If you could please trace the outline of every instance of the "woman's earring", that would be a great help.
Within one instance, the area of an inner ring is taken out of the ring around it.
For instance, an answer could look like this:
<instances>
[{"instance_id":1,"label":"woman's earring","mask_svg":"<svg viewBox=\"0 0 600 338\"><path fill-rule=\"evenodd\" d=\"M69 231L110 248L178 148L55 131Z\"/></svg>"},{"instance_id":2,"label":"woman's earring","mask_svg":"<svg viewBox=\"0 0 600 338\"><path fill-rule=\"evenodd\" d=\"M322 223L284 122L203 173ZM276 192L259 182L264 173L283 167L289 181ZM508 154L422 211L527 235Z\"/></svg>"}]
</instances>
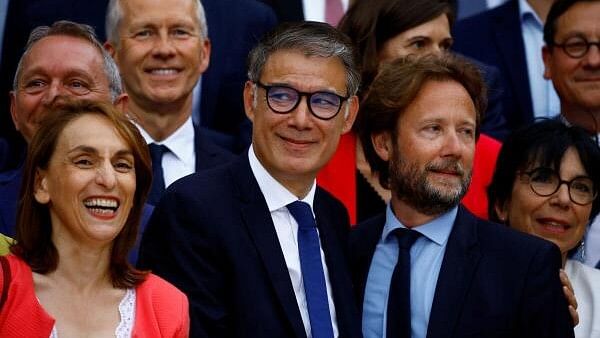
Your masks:
<instances>
[{"instance_id":1,"label":"woman's earring","mask_svg":"<svg viewBox=\"0 0 600 338\"><path fill-rule=\"evenodd\" d=\"M580 251L582 260L586 261L585 260L585 241L582 239L580 246Z\"/></svg>"}]
</instances>

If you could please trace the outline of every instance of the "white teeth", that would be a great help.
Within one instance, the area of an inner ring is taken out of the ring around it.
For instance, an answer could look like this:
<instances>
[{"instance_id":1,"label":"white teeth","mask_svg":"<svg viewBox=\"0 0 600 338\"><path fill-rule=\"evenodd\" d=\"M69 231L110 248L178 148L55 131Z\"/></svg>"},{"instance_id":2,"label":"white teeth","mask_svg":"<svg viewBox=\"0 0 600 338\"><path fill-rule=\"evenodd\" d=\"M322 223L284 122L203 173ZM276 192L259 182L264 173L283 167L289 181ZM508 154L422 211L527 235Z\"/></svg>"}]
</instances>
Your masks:
<instances>
[{"instance_id":1,"label":"white teeth","mask_svg":"<svg viewBox=\"0 0 600 338\"><path fill-rule=\"evenodd\" d=\"M105 215L111 214L115 213L115 211L110 209L90 208L90 212L91 210L93 213Z\"/></svg>"},{"instance_id":2,"label":"white teeth","mask_svg":"<svg viewBox=\"0 0 600 338\"><path fill-rule=\"evenodd\" d=\"M93 199L89 199L84 201L84 206L92 208L92 207L111 208L115 209L118 207L118 203L116 200L112 199L105 199L95 198Z\"/></svg>"},{"instance_id":3,"label":"white teeth","mask_svg":"<svg viewBox=\"0 0 600 338\"><path fill-rule=\"evenodd\" d=\"M154 75L173 75L177 73L177 70L175 69L154 69L150 72Z\"/></svg>"}]
</instances>

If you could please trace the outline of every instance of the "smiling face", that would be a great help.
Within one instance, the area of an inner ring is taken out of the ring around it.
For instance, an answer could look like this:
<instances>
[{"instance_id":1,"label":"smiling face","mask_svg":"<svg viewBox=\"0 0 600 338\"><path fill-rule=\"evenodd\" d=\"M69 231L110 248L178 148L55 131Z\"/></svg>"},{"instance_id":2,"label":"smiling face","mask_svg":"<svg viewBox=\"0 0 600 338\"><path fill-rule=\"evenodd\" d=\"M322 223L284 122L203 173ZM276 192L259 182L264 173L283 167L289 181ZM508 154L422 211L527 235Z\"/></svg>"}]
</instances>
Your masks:
<instances>
[{"instance_id":1,"label":"smiling face","mask_svg":"<svg viewBox=\"0 0 600 338\"><path fill-rule=\"evenodd\" d=\"M389 161L390 173L390 187L392 191L392 207L406 206L424 215L434 217L457 205L466 191L470 180L475 143L476 110L468 93L462 85L454 81L438 81L430 80L425 83L412 103L401 113L396 125L396 135L395 140L389 131L373 135L373 144L378 155L385 161Z\"/></svg>"},{"instance_id":2,"label":"smiling face","mask_svg":"<svg viewBox=\"0 0 600 338\"><path fill-rule=\"evenodd\" d=\"M341 134L350 130L358 108L356 97L342 103L340 111L335 117L329 120L322 120L312 115L307 106L306 98L302 98L297 107L287 114L279 114L272 111L267 104L265 88L255 88L253 83L247 81L244 92L246 114L253 123L252 145L257 157L272 176L298 196L306 193L317 173L328 161L336 150ZM259 81L266 85L284 85L302 92L328 91L343 96L347 96L345 68L340 59L333 57L329 58L306 56L300 52L283 50L271 54L266 62Z\"/></svg>"},{"instance_id":3,"label":"smiling face","mask_svg":"<svg viewBox=\"0 0 600 338\"><path fill-rule=\"evenodd\" d=\"M412 54L415 55L437 54L447 51L451 46L453 41L451 36L448 18L446 14L442 14L436 18L420 25L407 30L386 41L379 52L380 61L390 61L394 59Z\"/></svg>"},{"instance_id":4,"label":"smiling face","mask_svg":"<svg viewBox=\"0 0 600 338\"><path fill-rule=\"evenodd\" d=\"M107 102L111 101L108 79L105 74L102 56L99 50L87 41L76 37L56 35L43 38L34 44L22 62L22 68L16 91L11 92L11 105L10 110L15 126L29 143L39 127L39 123L50 109L64 102L65 98L89 99Z\"/></svg>"},{"instance_id":5,"label":"smiling face","mask_svg":"<svg viewBox=\"0 0 600 338\"><path fill-rule=\"evenodd\" d=\"M132 99L132 104L148 108L146 111L152 111L152 105L174 103L192 99L192 91L200 75L208 68L210 48L208 40L202 38L200 27L196 14L197 1L189 0L129 0L120 2L123 16L118 28L120 38L117 44L108 43L107 47L115 59L121 72L125 88Z\"/></svg>"},{"instance_id":6,"label":"smiling face","mask_svg":"<svg viewBox=\"0 0 600 338\"><path fill-rule=\"evenodd\" d=\"M545 67L544 77L551 80L561 100L561 108L563 112L576 111L600 111L600 47L596 45L590 47L586 55L580 58L573 58L569 56L558 45L551 48L543 47L543 56ZM600 42L600 1L578 2L568 9L556 22L556 31L553 42L560 44L573 37L583 37L589 42Z\"/></svg>"},{"instance_id":7,"label":"smiling face","mask_svg":"<svg viewBox=\"0 0 600 338\"><path fill-rule=\"evenodd\" d=\"M47 169L38 169L36 181L35 199L40 203L48 205L52 224L52 234L54 242L66 239L79 243L85 243L93 245L107 245L120 233L128 217L133 201L136 188L136 179L133 155L131 149L106 118L91 114L87 114L70 122L66 126L59 137Z\"/></svg>"},{"instance_id":8,"label":"smiling face","mask_svg":"<svg viewBox=\"0 0 600 338\"><path fill-rule=\"evenodd\" d=\"M495 206L500 219L507 221L510 226L520 231L535 235L554 242L560 248L564 260L568 251L576 247L584 235L586 226L588 223L592 207L591 203L583 206L573 203L570 199L567 185L562 184L554 194L544 197L540 196L533 192L527 178L517 175L512 190L509 200L503 205ZM578 176L587 176L577 152L574 148L568 148L562 159L559 174L561 179L569 181Z\"/></svg>"}]
</instances>

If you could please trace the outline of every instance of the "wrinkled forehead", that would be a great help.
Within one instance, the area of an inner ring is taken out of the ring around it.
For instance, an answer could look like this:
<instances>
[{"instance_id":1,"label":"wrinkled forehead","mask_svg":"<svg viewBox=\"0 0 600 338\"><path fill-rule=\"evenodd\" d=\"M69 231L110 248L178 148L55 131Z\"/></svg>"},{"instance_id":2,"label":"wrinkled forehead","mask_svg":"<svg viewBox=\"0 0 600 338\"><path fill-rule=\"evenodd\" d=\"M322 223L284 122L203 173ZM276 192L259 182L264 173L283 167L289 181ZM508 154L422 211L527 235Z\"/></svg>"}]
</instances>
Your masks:
<instances>
[{"instance_id":1,"label":"wrinkled forehead","mask_svg":"<svg viewBox=\"0 0 600 338\"><path fill-rule=\"evenodd\" d=\"M21 79L33 73L43 73L47 75L53 75L57 76L77 73L90 76L97 81L109 82L104 73L104 66L103 57L100 51L93 45L81 37L62 36L51 36L45 37L35 43L24 57L22 66Z\"/></svg>"}]
</instances>

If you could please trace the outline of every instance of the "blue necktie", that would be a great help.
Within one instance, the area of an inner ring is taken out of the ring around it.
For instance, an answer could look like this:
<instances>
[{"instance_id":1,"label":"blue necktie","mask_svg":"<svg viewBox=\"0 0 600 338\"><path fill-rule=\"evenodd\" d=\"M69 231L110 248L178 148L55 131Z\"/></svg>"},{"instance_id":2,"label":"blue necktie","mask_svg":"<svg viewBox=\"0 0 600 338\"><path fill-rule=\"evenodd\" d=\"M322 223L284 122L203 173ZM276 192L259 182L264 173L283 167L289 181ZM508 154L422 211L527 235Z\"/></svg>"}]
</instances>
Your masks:
<instances>
[{"instance_id":1,"label":"blue necktie","mask_svg":"<svg viewBox=\"0 0 600 338\"><path fill-rule=\"evenodd\" d=\"M387 319L387 338L411 338L411 321L410 298L410 249L420 234L419 232L403 228L398 228L392 232L397 238L399 245L399 251L397 263L394 269L390 284L390 288L388 296Z\"/></svg>"},{"instance_id":2,"label":"blue necktie","mask_svg":"<svg viewBox=\"0 0 600 338\"><path fill-rule=\"evenodd\" d=\"M162 158L164 153L170 151L165 145L161 145L154 143L148 144L149 148L152 162L152 172L153 176L151 188L150 192L148 196L148 203L152 205L156 205L164 192L165 188L165 184L163 171L162 164Z\"/></svg>"},{"instance_id":3,"label":"blue necktie","mask_svg":"<svg viewBox=\"0 0 600 338\"><path fill-rule=\"evenodd\" d=\"M300 261L309 316L312 336L314 338L333 338L333 331L329 309L325 279L320 252L320 244L315 221L310 207L306 202L296 201L287 205L289 211L298 223L298 241Z\"/></svg>"}]
</instances>

